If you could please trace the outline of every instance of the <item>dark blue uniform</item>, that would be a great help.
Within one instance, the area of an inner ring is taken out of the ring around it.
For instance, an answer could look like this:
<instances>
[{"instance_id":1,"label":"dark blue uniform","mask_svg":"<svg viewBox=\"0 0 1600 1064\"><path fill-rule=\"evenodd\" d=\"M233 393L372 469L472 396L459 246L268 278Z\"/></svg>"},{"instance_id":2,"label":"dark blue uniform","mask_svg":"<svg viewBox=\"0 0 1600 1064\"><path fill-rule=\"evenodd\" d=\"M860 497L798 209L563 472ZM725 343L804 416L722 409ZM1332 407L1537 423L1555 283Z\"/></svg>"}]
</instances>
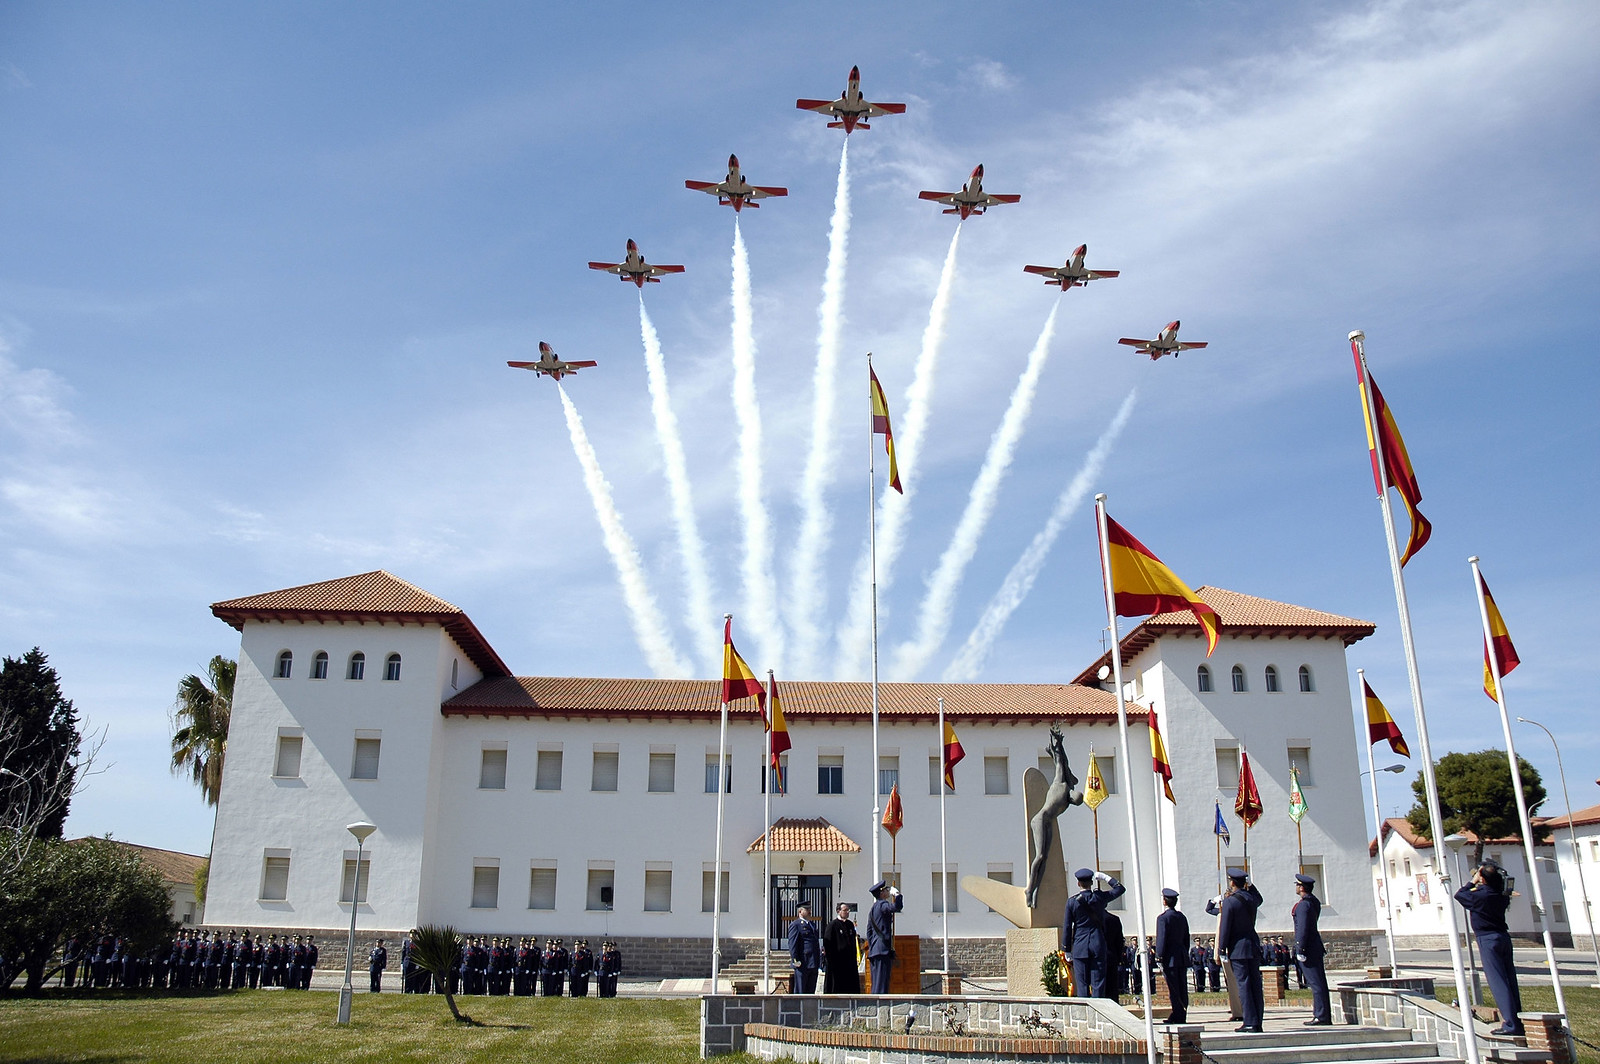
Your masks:
<instances>
[{"instance_id":1,"label":"dark blue uniform","mask_svg":"<svg viewBox=\"0 0 1600 1064\"><path fill-rule=\"evenodd\" d=\"M1186 976L1190 961L1190 931L1186 916L1174 907L1168 907L1156 920L1155 954L1161 966L1172 1004L1172 1010L1168 1022L1175 1024L1187 1023L1188 988Z\"/></svg>"},{"instance_id":2,"label":"dark blue uniform","mask_svg":"<svg viewBox=\"0 0 1600 1064\"><path fill-rule=\"evenodd\" d=\"M602 998L615 998L620 974L622 968L622 955L613 942L603 943L597 970L598 996Z\"/></svg>"},{"instance_id":3,"label":"dark blue uniform","mask_svg":"<svg viewBox=\"0 0 1600 1064\"><path fill-rule=\"evenodd\" d=\"M1075 990L1079 997L1105 997L1112 959L1108 951L1104 930L1106 908L1109 902L1122 895L1126 888L1113 877L1109 880L1110 889L1106 891L1083 890L1069 900L1065 908L1060 943L1061 948L1072 961ZM1119 941L1116 945L1119 958L1122 945Z\"/></svg>"},{"instance_id":4,"label":"dark blue uniform","mask_svg":"<svg viewBox=\"0 0 1600 1064\"><path fill-rule=\"evenodd\" d=\"M369 992L377 993L382 991L382 976L387 966L387 951L381 941L369 952Z\"/></svg>"},{"instance_id":5,"label":"dark blue uniform","mask_svg":"<svg viewBox=\"0 0 1600 1064\"><path fill-rule=\"evenodd\" d=\"M822 963L822 954L820 936L817 924L811 920L797 917L789 926L787 944L793 974L790 992L798 994L815 994L817 977Z\"/></svg>"},{"instance_id":6,"label":"dark blue uniform","mask_svg":"<svg viewBox=\"0 0 1600 1064\"><path fill-rule=\"evenodd\" d=\"M1470 928L1476 937L1486 976L1502 1019L1501 1027L1495 1031L1500 1034L1521 1035L1525 1032L1520 1018L1521 1000L1514 965L1513 950L1505 915L1511 900L1509 896L1484 884L1469 884L1454 895L1456 901L1468 912Z\"/></svg>"},{"instance_id":7,"label":"dark blue uniform","mask_svg":"<svg viewBox=\"0 0 1600 1064\"><path fill-rule=\"evenodd\" d=\"M871 970L871 994L887 994L893 962L894 926L895 914L903 910L903 896L897 890L891 897L878 897L869 912L867 932L869 965ZM882 887L875 895L882 893L888 887Z\"/></svg>"},{"instance_id":8,"label":"dark blue uniform","mask_svg":"<svg viewBox=\"0 0 1600 1064\"><path fill-rule=\"evenodd\" d=\"M1264 993L1261 975L1262 947L1255 928L1256 915L1263 898L1253 883L1234 890L1224 898L1218 910L1220 917L1218 938L1222 952L1227 958L1238 988L1243 1022L1241 1030L1259 1032L1263 1029L1264 1007Z\"/></svg>"},{"instance_id":9,"label":"dark blue uniform","mask_svg":"<svg viewBox=\"0 0 1600 1064\"><path fill-rule=\"evenodd\" d=\"M1294 954L1305 981L1312 991L1312 1024L1322 1025L1331 1024L1332 1018L1328 984L1325 968L1325 947L1317 926L1322 902L1308 888L1293 908L1294 932Z\"/></svg>"},{"instance_id":10,"label":"dark blue uniform","mask_svg":"<svg viewBox=\"0 0 1600 1064\"><path fill-rule=\"evenodd\" d=\"M586 941L581 940L576 942L572 955L569 972L569 992L572 997L587 997L591 972L594 970L594 956Z\"/></svg>"}]
</instances>

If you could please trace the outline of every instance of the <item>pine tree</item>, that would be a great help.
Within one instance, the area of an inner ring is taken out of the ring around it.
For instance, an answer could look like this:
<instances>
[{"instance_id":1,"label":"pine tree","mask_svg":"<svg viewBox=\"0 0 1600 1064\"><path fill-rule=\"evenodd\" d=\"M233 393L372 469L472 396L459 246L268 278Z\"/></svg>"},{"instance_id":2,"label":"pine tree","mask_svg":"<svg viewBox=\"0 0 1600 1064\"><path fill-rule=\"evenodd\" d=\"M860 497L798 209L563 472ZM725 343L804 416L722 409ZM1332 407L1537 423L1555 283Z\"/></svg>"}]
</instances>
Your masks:
<instances>
[{"instance_id":1,"label":"pine tree","mask_svg":"<svg viewBox=\"0 0 1600 1064\"><path fill-rule=\"evenodd\" d=\"M24 812L35 837L60 840L74 790L76 764L81 742L78 719L73 703L62 694L58 675L37 646L19 658L6 657L0 665L0 770L0 822L11 824Z\"/></svg>"}]
</instances>

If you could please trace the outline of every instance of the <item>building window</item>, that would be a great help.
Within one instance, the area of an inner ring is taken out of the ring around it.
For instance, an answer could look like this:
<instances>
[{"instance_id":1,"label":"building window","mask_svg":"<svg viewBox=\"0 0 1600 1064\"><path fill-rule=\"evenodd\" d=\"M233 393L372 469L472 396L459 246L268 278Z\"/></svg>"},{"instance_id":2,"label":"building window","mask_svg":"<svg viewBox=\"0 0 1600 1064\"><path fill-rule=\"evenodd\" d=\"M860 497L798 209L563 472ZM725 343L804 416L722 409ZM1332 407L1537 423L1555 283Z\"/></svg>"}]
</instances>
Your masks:
<instances>
[{"instance_id":1,"label":"building window","mask_svg":"<svg viewBox=\"0 0 1600 1064\"><path fill-rule=\"evenodd\" d=\"M1109 876L1121 882L1123 873L1123 866L1119 863L1104 863L1100 870L1105 872ZM1107 906L1108 910L1125 911L1126 894L1109 902Z\"/></svg>"},{"instance_id":2,"label":"building window","mask_svg":"<svg viewBox=\"0 0 1600 1064\"><path fill-rule=\"evenodd\" d=\"M453 690L458 688L458 683L459 659L452 659L451 664L450 683Z\"/></svg>"},{"instance_id":3,"label":"building window","mask_svg":"<svg viewBox=\"0 0 1600 1064\"><path fill-rule=\"evenodd\" d=\"M827 754L818 756L818 795L835 795L844 793L844 759L842 754Z\"/></svg>"},{"instance_id":4,"label":"building window","mask_svg":"<svg viewBox=\"0 0 1600 1064\"><path fill-rule=\"evenodd\" d=\"M537 757L535 791L561 791L562 777L563 751L557 750L538 750Z\"/></svg>"},{"instance_id":5,"label":"building window","mask_svg":"<svg viewBox=\"0 0 1600 1064\"><path fill-rule=\"evenodd\" d=\"M723 869L720 874L720 897L713 899L717 885L713 878L713 870L707 866L702 873L702 887L701 912L708 913L713 911L714 900L720 901L720 912L729 913L729 884L729 870Z\"/></svg>"},{"instance_id":6,"label":"building window","mask_svg":"<svg viewBox=\"0 0 1600 1064\"><path fill-rule=\"evenodd\" d=\"M275 678L291 678L293 656L291 651L285 650L278 655L276 663Z\"/></svg>"},{"instance_id":7,"label":"building window","mask_svg":"<svg viewBox=\"0 0 1600 1064\"><path fill-rule=\"evenodd\" d=\"M778 764L775 768L769 763L766 770L762 775L763 779L763 795L769 785L772 789L772 793L779 795L785 794L787 790L788 770L788 754L778 754Z\"/></svg>"},{"instance_id":8,"label":"building window","mask_svg":"<svg viewBox=\"0 0 1600 1064\"><path fill-rule=\"evenodd\" d=\"M612 911L614 902L614 885L615 873L613 868L590 868L588 872L586 894L586 909L590 911Z\"/></svg>"},{"instance_id":9,"label":"building window","mask_svg":"<svg viewBox=\"0 0 1600 1064\"><path fill-rule=\"evenodd\" d=\"M1298 779L1302 786L1313 786L1315 781L1313 777L1309 746L1288 746L1288 757L1291 768L1297 770Z\"/></svg>"},{"instance_id":10,"label":"building window","mask_svg":"<svg viewBox=\"0 0 1600 1064\"><path fill-rule=\"evenodd\" d=\"M531 868L528 908L532 910L553 911L556 907L557 869L552 861L549 865L536 865Z\"/></svg>"},{"instance_id":11,"label":"building window","mask_svg":"<svg viewBox=\"0 0 1600 1064\"><path fill-rule=\"evenodd\" d=\"M932 866L931 883L932 913L959 912L959 901L957 889L958 872L956 864L943 866L936 864Z\"/></svg>"},{"instance_id":12,"label":"building window","mask_svg":"<svg viewBox=\"0 0 1600 1064\"><path fill-rule=\"evenodd\" d=\"M1309 666L1303 664L1298 668L1299 690L1303 693L1309 693L1313 691L1313 686L1312 673Z\"/></svg>"},{"instance_id":13,"label":"building window","mask_svg":"<svg viewBox=\"0 0 1600 1064\"><path fill-rule=\"evenodd\" d=\"M1008 756L984 756L984 769L985 795L1009 795L1009 785Z\"/></svg>"},{"instance_id":14,"label":"building window","mask_svg":"<svg viewBox=\"0 0 1600 1064\"><path fill-rule=\"evenodd\" d=\"M1208 666L1203 664L1197 667L1197 690L1200 692L1211 692L1213 688L1211 672Z\"/></svg>"},{"instance_id":15,"label":"building window","mask_svg":"<svg viewBox=\"0 0 1600 1064\"><path fill-rule=\"evenodd\" d=\"M878 780L878 794L887 796L898 784L900 771L899 767L900 761L898 755L883 755L879 757Z\"/></svg>"},{"instance_id":16,"label":"building window","mask_svg":"<svg viewBox=\"0 0 1600 1064\"><path fill-rule=\"evenodd\" d=\"M373 780L378 779L381 739L374 737L356 737L354 745L354 752L351 778Z\"/></svg>"},{"instance_id":17,"label":"building window","mask_svg":"<svg viewBox=\"0 0 1600 1064\"><path fill-rule=\"evenodd\" d=\"M274 851L269 850L264 857L259 899L263 901L284 901L287 897L287 888L290 866L290 858L288 850Z\"/></svg>"},{"instance_id":18,"label":"building window","mask_svg":"<svg viewBox=\"0 0 1600 1064\"><path fill-rule=\"evenodd\" d=\"M1232 677L1232 688L1234 692L1244 692L1247 690L1246 675L1242 666L1237 664L1232 667L1231 673Z\"/></svg>"},{"instance_id":19,"label":"building window","mask_svg":"<svg viewBox=\"0 0 1600 1064\"><path fill-rule=\"evenodd\" d=\"M303 738L298 734L280 734L278 738L277 754L273 776L280 778L299 778L300 772Z\"/></svg>"},{"instance_id":20,"label":"building window","mask_svg":"<svg viewBox=\"0 0 1600 1064\"><path fill-rule=\"evenodd\" d=\"M314 655L310 679L322 680L327 679L329 663L329 655L324 651L319 651Z\"/></svg>"},{"instance_id":21,"label":"building window","mask_svg":"<svg viewBox=\"0 0 1600 1064\"><path fill-rule=\"evenodd\" d=\"M1324 874L1324 864L1322 858L1305 855L1301 861L1301 867L1302 873L1317 881L1314 889L1323 905L1327 906L1333 904L1327 892L1329 885Z\"/></svg>"},{"instance_id":22,"label":"building window","mask_svg":"<svg viewBox=\"0 0 1600 1064\"><path fill-rule=\"evenodd\" d=\"M1107 795L1119 794L1120 780L1118 773L1116 755L1098 753L1093 756L1098 764Z\"/></svg>"},{"instance_id":23,"label":"building window","mask_svg":"<svg viewBox=\"0 0 1600 1064\"><path fill-rule=\"evenodd\" d=\"M477 909L495 909L498 905L499 868L497 859L479 859L473 866L471 907Z\"/></svg>"},{"instance_id":24,"label":"building window","mask_svg":"<svg viewBox=\"0 0 1600 1064\"><path fill-rule=\"evenodd\" d=\"M479 789L496 790L504 790L506 785L507 757L509 752L504 748L485 748L481 752Z\"/></svg>"},{"instance_id":25,"label":"building window","mask_svg":"<svg viewBox=\"0 0 1600 1064\"><path fill-rule=\"evenodd\" d=\"M716 753L707 753L704 768L704 793L715 794L717 790L719 779L718 758ZM728 762L724 767L728 770L723 775L723 780L726 793L731 793L731 753Z\"/></svg>"},{"instance_id":26,"label":"building window","mask_svg":"<svg viewBox=\"0 0 1600 1064\"><path fill-rule=\"evenodd\" d=\"M1412 865L1409 858L1405 858L1403 862L1404 872L1405 876L1408 877L1412 876Z\"/></svg>"},{"instance_id":27,"label":"building window","mask_svg":"<svg viewBox=\"0 0 1600 1064\"><path fill-rule=\"evenodd\" d=\"M652 868L647 865L644 875L644 912L671 912L672 874L670 867L660 868Z\"/></svg>"},{"instance_id":28,"label":"building window","mask_svg":"<svg viewBox=\"0 0 1600 1064\"><path fill-rule=\"evenodd\" d=\"M936 796L941 793L941 787L943 783L943 765L942 754L933 754L928 757L928 795ZM943 787L943 794L955 794L954 789L949 787Z\"/></svg>"},{"instance_id":29,"label":"building window","mask_svg":"<svg viewBox=\"0 0 1600 1064\"><path fill-rule=\"evenodd\" d=\"M1554 922L1558 924L1566 924L1567 922L1564 905L1558 902L1552 902L1551 907Z\"/></svg>"},{"instance_id":30,"label":"building window","mask_svg":"<svg viewBox=\"0 0 1600 1064\"><path fill-rule=\"evenodd\" d=\"M1278 673L1274 665L1267 665L1264 671L1265 690L1268 692L1278 692L1280 689Z\"/></svg>"},{"instance_id":31,"label":"building window","mask_svg":"<svg viewBox=\"0 0 1600 1064\"><path fill-rule=\"evenodd\" d=\"M987 878L993 881L1008 884L1013 883L1013 869L1011 864L992 864L987 866ZM995 912L993 908L985 906L988 912Z\"/></svg>"},{"instance_id":32,"label":"building window","mask_svg":"<svg viewBox=\"0 0 1600 1064\"><path fill-rule=\"evenodd\" d=\"M340 892L340 903L351 904L353 896L356 904L365 904L368 899L368 887L370 879L370 857L363 855L360 859L359 875L357 867L357 860L354 854L350 854L344 858Z\"/></svg>"},{"instance_id":33,"label":"building window","mask_svg":"<svg viewBox=\"0 0 1600 1064\"><path fill-rule=\"evenodd\" d=\"M648 781L648 791L659 793L672 793L675 789L675 754L670 752L652 752L649 756Z\"/></svg>"},{"instance_id":34,"label":"building window","mask_svg":"<svg viewBox=\"0 0 1600 1064\"><path fill-rule=\"evenodd\" d=\"M347 671L347 680L362 680L364 676L365 655L361 652L355 652L349 657Z\"/></svg>"},{"instance_id":35,"label":"building window","mask_svg":"<svg viewBox=\"0 0 1600 1064\"><path fill-rule=\"evenodd\" d=\"M1226 792L1233 792L1237 790L1239 779L1239 752L1237 747L1216 747L1217 787Z\"/></svg>"},{"instance_id":36,"label":"building window","mask_svg":"<svg viewBox=\"0 0 1600 1064\"><path fill-rule=\"evenodd\" d=\"M397 653L390 653L385 662L384 681L398 681L400 678L401 666L401 655Z\"/></svg>"},{"instance_id":37,"label":"building window","mask_svg":"<svg viewBox=\"0 0 1600 1064\"><path fill-rule=\"evenodd\" d=\"M619 753L615 750L594 749L591 776L591 791L596 792L616 793L618 787Z\"/></svg>"},{"instance_id":38,"label":"building window","mask_svg":"<svg viewBox=\"0 0 1600 1064\"><path fill-rule=\"evenodd\" d=\"M1594 862L1600 862L1600 839L1590 840L1590 859Z\"/></svg>"}]
</instances>

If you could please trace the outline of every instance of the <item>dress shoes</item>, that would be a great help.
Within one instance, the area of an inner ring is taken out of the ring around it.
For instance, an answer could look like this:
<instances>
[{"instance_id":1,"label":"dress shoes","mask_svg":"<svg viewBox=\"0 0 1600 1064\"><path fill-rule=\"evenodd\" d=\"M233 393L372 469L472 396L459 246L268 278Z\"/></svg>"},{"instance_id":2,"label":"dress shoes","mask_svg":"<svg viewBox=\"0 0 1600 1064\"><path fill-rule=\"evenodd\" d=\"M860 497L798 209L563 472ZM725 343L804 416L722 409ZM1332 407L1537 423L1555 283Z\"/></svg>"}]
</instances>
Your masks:
<instances>
[{"instance_id":1,"label":"dress shoes","mask_svg":"<svg viewBox=\"0 0 1600 1064\"><path fill-rule=\"evenodd\" d=\"M1332 1020L1312 1020L1304 1021L1304 1026L1323 1026L1332 1025Z\"/></svg>"},{"instance_id":2,"label":"dress shoes","mask_svg":"<svg viewBox=\"0 0 1600 1064\"><path fill-rule=\"evenodd\" d=\"M1250 1026L1241 1026L1236 1029L1236 1033L1263 1033L1263 1028L1258 1026L1254 1027Z\"/></svg>"}]
</instances>

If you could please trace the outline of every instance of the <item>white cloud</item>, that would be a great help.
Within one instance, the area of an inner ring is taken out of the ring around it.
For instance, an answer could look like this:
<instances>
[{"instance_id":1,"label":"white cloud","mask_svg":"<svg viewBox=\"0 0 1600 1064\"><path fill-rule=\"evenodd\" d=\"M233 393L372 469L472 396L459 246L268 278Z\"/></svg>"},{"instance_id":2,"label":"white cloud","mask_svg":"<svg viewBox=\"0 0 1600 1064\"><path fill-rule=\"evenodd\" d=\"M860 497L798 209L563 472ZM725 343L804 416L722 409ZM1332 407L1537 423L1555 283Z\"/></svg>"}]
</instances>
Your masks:
<instances>
[{"instance_id":1,"label":"white cloud","mask_svg":"<svg viewBox=\"0 0 1600 1064\"><path fill-rule=\"evenodd\" d=\"M990 91L1009 91L1017 86L1019 80L999 61L987 59L979 59L969 64L963 73L964 80Z\"/></svg>"}]
</instances>

